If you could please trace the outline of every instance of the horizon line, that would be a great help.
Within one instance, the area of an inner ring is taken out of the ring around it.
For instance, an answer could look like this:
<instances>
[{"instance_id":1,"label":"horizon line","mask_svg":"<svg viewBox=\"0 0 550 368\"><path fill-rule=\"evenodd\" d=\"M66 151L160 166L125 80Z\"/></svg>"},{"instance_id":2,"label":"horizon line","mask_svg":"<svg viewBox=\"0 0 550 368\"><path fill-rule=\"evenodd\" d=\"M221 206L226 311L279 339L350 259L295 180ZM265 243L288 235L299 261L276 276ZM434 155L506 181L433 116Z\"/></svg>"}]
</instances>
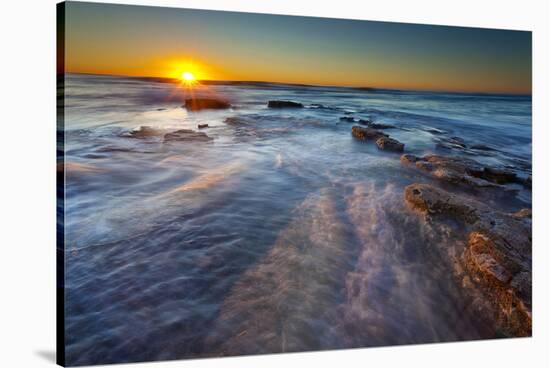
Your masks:
<instances>
[{"instance_id":1,"label":"horizon line","mask_svg":"<svg viewBox=\"0 0 550 368\"><path fill-rule=\"evenodd\" d=\"M532 97L532 89L530 93L504 92L468 91L435 90L425 89L411 89L387 88L368 86L342 86L317 84L297 83L268 81L250 80L230 80L208 79L197 79L197 82L214 83L235 83L266 84L283 85L290 86L336 88L344 88L368 91L385 91L408 92L440 93L459 94L491 95L514 96L528 96ZM75 74L99 76L106 76L139 79L152 79L161 80L172 83L180 80L177 78L154 76L141 76L120 74L106 73L80 72L64 71L64 74Z\"/></svg>"}]
</instances>

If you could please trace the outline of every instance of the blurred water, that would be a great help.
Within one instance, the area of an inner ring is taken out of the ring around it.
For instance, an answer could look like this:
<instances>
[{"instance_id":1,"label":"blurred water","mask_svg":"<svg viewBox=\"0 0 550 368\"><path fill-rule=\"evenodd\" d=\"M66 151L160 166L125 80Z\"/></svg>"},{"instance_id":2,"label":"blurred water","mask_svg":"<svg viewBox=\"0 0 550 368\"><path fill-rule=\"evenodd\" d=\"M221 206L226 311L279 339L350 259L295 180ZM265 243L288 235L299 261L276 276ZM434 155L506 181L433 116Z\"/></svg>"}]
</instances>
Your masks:
<instances>
[{"instance_id":1,"label":"blurred water","mask_svg":"<svg viewBox=\"0 0 550 368\"><path fill-rule=\"evenodd\" d=\"M497 336L493 321L482 320L471 307L469 297L454 277L448 254L457 251L452 240L428 227L404 208L403 187L414 182L430 182L426 177L400 166L399 155L378 151L374 145L356 141L350 136L351 125L338 119L347 115L397 126L387 132L406 144L406 151L417 154L437 152L437 138L459 136L470 145L489 145L493 151L451 151L492 165L511 168L521 176L531 175L531 97L475 95L256 84L203 85L190 91L173 84L144 79L101 76L68 75L65 88L66 230L66 313L67 363L72 365L307 350L490 338ZM234 107L230 110L189 112L180 106L190 95L228 98ZM210 126L202 131L214 139L209 142L163 142L163 134L180 129L195 129L204 122ZM488 199L497 207L509 210L531 205L530 191L522 190L514 197ZM305 103L305 109L267 109L267 100L288 99ZM130 132L141 127L151 127L155 133L147 138L132 138ZM239 117L240 124L225 124L227 117Z\"/></svg>"}]
</instances>

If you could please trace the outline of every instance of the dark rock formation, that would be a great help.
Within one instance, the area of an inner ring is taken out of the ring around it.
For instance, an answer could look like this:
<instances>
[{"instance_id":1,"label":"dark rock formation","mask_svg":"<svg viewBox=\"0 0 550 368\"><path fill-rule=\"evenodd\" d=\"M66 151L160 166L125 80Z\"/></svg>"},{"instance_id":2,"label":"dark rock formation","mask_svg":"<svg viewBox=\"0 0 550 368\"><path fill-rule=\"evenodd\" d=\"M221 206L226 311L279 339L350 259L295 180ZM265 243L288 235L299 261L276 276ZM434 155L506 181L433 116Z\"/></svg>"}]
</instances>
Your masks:
<instances>
[{"instance_id":1,"label":"dark rock formation","mask_svg":"<svg viewBox=\"0 0 550 368\"><path fill-rule=\"evenodd\" d=\"M164 135L164 142L182 141L197 142L206 142L214 139L204 133L200 132L196 132L192 130L186 129L181 129Z\"/></svg>"},{"instance_id":2,"label":"dark rock formation","mask_svg":"<svg viewBox=\"0 0 550 368\"><path fill-rule=\"evenodd\" d=\"M367 128L362 127L358 126L353 126L352 129L352 135L356 138L363 140L376 140L383 137L388 137L390 136L386 134L375 129L367 127Z\"/></svg>"},{"instance_id":3,"label":"dark rock formation","mask_svg":"<svg viewBox=\"0 0 550 368\"><path fill-rule=\"evenodd\" d=\"M341 121L348 122L352 123L355 122L355 118L354 118L350 116L343 116L345 117L340 117L339 120Z\"/></svg>"},{"instance_id":4,"label":"dark rock formation","mask_svg":"<svg viewBox=\"0 0 550 368\"><path fill-rule=\"evenodd\" d=\"M403 152L404 148L404 144L392 138L386 137L381 137L376 140L376 145L377 145L379 149L397 152Z\"/></svg>"},{"instance_id":5,"label":"dark rock formation","mask_svg":"<svg viewBox=\"0 0 550 368\"><path fill-rule=\"evenodd\" d=\"M210 126L207 124L198 124L198 129L208 128Z\"/></svg>"},{"instance_id":6,"label":"dark rock formation","mask_svg":"<svg viewBox=\"0 0 550 368\"><path fill-rule=\"evenodd\" d=\"M460 183L478 187L497 187L501 184L514 183L519 182L515 173L511 171L486 167L474 160L455 156L427 155L423 157L419 157L407 154L401 157L401 162L408 165L413 165L418 169L429 174L434 177L441 180L456 184Z\"/></svg>"},{"instance_id":7,"label":"dark rock formation","mask_svg":"<svg viewBox=\"0 0 550 368\"><path fill-rule=\"evenodd\" d=\"M484 204L471 199L453 194L426 184L412 184L405 188L405 200L411 208L423 214L431 222L447 218L463 224L468 233L465 247L459 260L465 271L473 282L480 289L492 308L492 312L496 317L500 329L510 336L531 336L531 264L532 244L530 220L525 221L525 213L508 214L496 211Z\"/></svg>"},{"instance_id":8,"label":"dark rock formation","mask_svg":"<svg viewBox=\"0 0 550 368\"><path fill-rule=\"evenodd\" d=\"M272 101L268 101L268 108L303 108L303 104L291 101L275 100L270 100Z\"/></svg>"},{"instance_id":9,"label":"dark rock formation","mask_svg":"<svg viewBox=\"0 0 550 368\"><path fill-rule=\"evenodd\" d=\"M226 109L232 106L227 102L219 99L207 98L193 98L191 99L186 99L184 107L190 111L197 111L205 109Z\"/></svg>"}]
</instances>

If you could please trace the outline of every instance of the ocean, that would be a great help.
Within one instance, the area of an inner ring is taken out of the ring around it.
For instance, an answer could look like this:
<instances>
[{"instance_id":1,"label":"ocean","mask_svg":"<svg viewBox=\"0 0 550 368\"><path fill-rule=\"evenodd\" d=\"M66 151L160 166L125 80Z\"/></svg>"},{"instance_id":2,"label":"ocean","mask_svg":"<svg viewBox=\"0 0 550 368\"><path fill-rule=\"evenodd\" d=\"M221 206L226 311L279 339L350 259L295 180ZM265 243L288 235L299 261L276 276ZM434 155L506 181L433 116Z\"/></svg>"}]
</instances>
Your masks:
<instances>
[{"instance_id":1,"label":"ocean","mask_svg":"<svg viewBox=\"0 0 550 368\"><path fill-rule=\"evenodd\" d=\"M353 139L351 129L361 119L394 126L384 131L405 145L405 152L421 156L430 153L467 157L493 167L510 169L523 179L532 175L532 96L427 92L255 83L204 83L191 89L156 79L70 74L65 77L65 317L67 365L75 365L376 346L470 340L501 337L494 320L475 310L474 295L452 271L463 244L459 238L435 230L408 209L403 199L404 188L411 183L440 184L422 173L403 166L399 154L379 150L374 144ZM510 183L511 192L482 198L484 202L501 211L512 212L531 205L531 189ZM231 109L189 112L181 105L191 96L224 98L232 103ZM197 141L168 141L164 135L182 129L201 131L212 139ZM291 100L305 104L301 109L268 109L268 100Z\"/></svg>"}]
</instances>

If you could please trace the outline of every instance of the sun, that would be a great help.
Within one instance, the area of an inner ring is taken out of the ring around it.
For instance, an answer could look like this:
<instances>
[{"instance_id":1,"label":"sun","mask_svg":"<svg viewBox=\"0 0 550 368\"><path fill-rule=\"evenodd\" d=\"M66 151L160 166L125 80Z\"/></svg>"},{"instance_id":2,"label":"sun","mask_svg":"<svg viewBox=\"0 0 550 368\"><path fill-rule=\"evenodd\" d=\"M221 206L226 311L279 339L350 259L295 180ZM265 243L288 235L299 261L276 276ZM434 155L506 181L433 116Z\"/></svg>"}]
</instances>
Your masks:
<instances>
[{"instance_id":1,"label":"sun","mask_svg":"<svg viewBox=\"0 0 550 368\"><path fill-rule=\"evenodd\" d=\"M185 82L190 83L196 80L194 76L191 72L187 71L184 71L181 75L181 79Z\"/></svg>"}]
</instances>

